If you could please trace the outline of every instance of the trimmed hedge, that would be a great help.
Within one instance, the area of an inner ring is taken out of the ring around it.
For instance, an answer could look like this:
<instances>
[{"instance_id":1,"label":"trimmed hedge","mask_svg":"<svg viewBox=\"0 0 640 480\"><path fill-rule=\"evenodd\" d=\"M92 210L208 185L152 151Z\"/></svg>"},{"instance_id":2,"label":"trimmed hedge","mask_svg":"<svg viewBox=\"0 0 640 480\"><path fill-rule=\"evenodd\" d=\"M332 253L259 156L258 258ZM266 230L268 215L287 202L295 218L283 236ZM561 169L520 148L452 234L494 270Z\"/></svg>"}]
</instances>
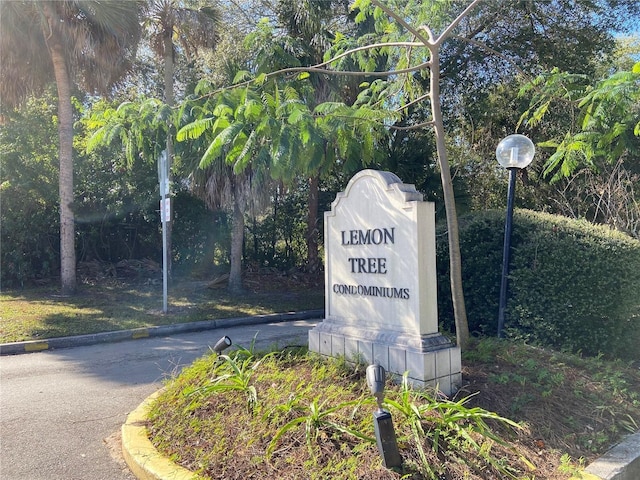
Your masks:
<instances>
[{"instance_id":1,"label":"trimmed hedge","mask_svg":"<svg viewBox=\"0 0 640 480\"><path fill-rule=\"evenodd\" d=\"M574 352L627 359L638 359L640 343L640 241L605 227L558 216L517 209L514 214L505 324L505 334L513 338L520 338L537 344ZM504 229L504 211L487 211L474 213L460 218L460 237L463 266L463 282L470 332L496 335ZM437 250L440 318L445 329L454 330L453 314L450 296L447 231L439 231Z\"/></svg>"}]
</instances>

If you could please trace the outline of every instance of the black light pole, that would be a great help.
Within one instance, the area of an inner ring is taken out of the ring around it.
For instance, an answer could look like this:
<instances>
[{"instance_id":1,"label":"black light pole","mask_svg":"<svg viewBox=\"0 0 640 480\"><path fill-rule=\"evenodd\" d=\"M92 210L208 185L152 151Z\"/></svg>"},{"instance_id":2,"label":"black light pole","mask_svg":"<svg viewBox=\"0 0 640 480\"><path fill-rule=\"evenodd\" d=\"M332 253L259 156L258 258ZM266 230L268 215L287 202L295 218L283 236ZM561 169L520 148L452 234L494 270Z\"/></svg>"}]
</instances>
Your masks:
<instances>
[{"instance_id":1,"label":"black light pole","mask_svg":"<svg viewBox=\"0 0 640 480\"><path fill-rule=\"evenodd\" d=\"M532 162L535 152L535 148L533 142L525 136L520 134L514 134L507 137L500 142L496 150L496 157L501 166L507 169L509 173L509 179L507 201L507 207L503 251L503 258L498 318L498 327L497 332L498 338L502 338L502 332L504 325L509 264L511 234L517 170L525 168Z\"/></svg>"}]
</instances>

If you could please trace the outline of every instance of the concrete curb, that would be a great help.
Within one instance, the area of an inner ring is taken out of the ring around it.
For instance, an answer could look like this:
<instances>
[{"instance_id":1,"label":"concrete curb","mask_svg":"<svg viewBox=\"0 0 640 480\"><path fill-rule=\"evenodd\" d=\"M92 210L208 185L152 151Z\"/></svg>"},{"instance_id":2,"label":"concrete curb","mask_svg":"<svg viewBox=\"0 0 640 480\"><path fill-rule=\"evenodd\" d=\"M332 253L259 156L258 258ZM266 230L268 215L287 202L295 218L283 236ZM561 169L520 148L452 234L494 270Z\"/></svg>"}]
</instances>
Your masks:
<instances>
[{"instance_id":1,"label":"concrete curb","mask_svg":"<svg viewBox=\"0 0 640 480\"><path fill-rule=\"evenodd\" d=\"M640 432L627 437L622 441L596 460L585 469L585 473L593 476L585 476L586 479L601 480L636 480L640 479Z\"/></svg>"},{"instance_id":2,"label":"concrete curb","mask_svg":"<svg viewBox=\"0 0 640 480\"><path fill-rule=\"evenodd\" d=\"M294 312L222 319L168 325L100 333L76 336L0 344L0 356L20 354L55 349L69 348L88 345L129 340L136 340L145 338L200 331L221 328L226 328L245 325L251 325L282 322L294 320L304 320L325 317L323 309L298 312Z\"/></svg>"},{"instance_id":3,"label":"concrete curb","mask_svg":"<svg viewBox=\"0 0 640 480\"><path fill-rule=\"evenodd\" d=\"M125 423L121 428L122 438L122 450L124 458L129 468L137 479L142 480L193 480L195 474L163 457L155 448L149 439L146 426L148 411L152 402L160 394L160 390L150 396L135 410L129 414Z\"/></svg>"}]
</instances>

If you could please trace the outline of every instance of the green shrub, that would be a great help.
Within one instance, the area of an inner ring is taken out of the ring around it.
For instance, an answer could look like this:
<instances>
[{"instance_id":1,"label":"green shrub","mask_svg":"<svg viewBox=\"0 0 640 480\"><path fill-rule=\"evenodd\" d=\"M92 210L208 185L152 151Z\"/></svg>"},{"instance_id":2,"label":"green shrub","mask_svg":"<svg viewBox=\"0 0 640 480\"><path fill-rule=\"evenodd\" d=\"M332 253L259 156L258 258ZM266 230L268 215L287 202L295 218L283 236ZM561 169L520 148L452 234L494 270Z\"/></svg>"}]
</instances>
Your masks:
<instances>
[{"instance_id":1,"label":"green shrub","mask_svg":"<svg viewBox=\"0 0 640 480\"><path fill-rule=\"evenodd\" d=\"M505 332L509 336L556 348L593 355L600 354L629 359L637 357L635 350L640 342L640 242L608 228L561 217L518 209L514 215L505 324ZM496 334L504 228L504 212L488 211L462 217L460 221L460 235L466 307L471 331L477 333ZM448 276L448 257L446 235L438 235L439 309L445 328L453 329L453 317Z\"/></svg>"},{"instance_id":2,"label":"green shrub","mask_svg":"<svg viewBox=\"0 0 640 480\"><path fill-rule=\"evenodd\" d=\"M173 200L173 218L172 241L173 266L175 272L182 275L201 276L211 275L217 267L227 270L229 262L230 236L230 219L225 211L212 211L207 208L203 201L185 191L178 191Z\"/></svg>"}]
</instances>

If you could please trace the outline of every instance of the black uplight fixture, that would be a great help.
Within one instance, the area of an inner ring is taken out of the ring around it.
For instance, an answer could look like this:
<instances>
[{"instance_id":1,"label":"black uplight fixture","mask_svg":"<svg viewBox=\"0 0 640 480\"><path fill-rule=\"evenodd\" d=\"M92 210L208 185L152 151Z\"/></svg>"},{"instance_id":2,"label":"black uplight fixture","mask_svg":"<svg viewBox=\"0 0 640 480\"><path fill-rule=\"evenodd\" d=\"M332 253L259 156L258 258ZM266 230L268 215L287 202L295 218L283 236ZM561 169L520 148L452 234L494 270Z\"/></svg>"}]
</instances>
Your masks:
<instances>
[{"instance_id":1,"label":"black uplight fixture","mask_svg":"<svg viewBox=\"0 0 640 480\"><path fill-rule=\"evenodd\" d=\"M226 335L217 341L213 348L213 351L218 354L219 354L224 350L232 345L232 340Z\"/></svg>"},{"instance_id":2,"label":"black uplight fixture","mask_svg":"<svg viewBox=\"0 0 640 480\"><path fill-rule=\"evenodd\" d=\"M508 170L509 176L507 207L503 251L503 258L498 318L497 337L501 338L504 324L509 263L511 234L516 180L516 171L525 168L532 162L535 152L535 147L532 141L526 136L519 134L512 134L503 139L498 145L496 151L496 157L500 165Z\"/></svg>"},{"instance_id":3,"label":"black uplight fixture","mask_svg":"<svg viewBox=\"0 0 640 480\"><path fill-rule=\"evenodd\" d=\"M373 414L374 428L378 449L383 460L384 466L388 468L399 467L402 465L402 458L399 453L394 429L391 414L382 408L386 371L381 365L375 364L367 367L366 372L367 383L371 392L376 399L379 408Z\"/></svg>"}]
</instances>

